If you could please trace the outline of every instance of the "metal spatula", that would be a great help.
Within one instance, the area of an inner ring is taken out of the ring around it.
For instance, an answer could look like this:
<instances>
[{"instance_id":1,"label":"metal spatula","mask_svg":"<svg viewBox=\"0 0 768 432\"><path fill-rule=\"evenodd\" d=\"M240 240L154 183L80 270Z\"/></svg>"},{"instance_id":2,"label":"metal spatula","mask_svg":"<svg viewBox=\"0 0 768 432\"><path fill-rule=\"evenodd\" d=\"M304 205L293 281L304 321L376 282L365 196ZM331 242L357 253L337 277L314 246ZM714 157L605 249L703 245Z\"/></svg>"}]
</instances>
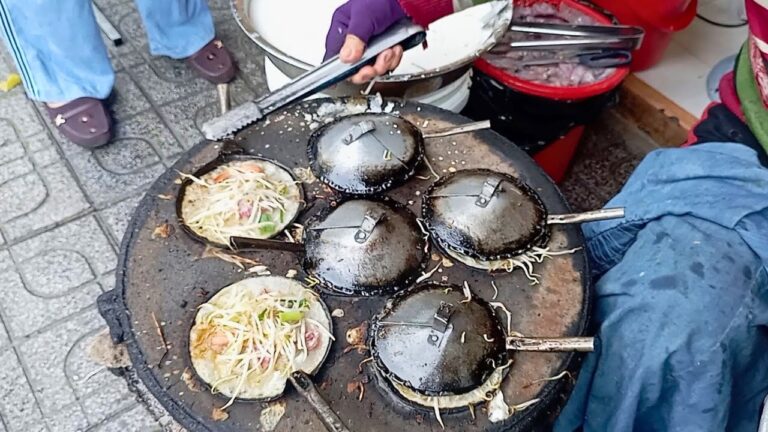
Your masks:
<instances>
[{"instance_id":1,"label":"metal spatula","mask_svg":"<svg viewBox=\"0 0 768 432\"><path fill-rule=\"evenodd\" d=\"M361 68L375 61L377 55L383 51L395 45L400 45L406 50L419 45L425 40L426 34L423 28L405 19L394 25L384 33L372 39L369 43L361 59L353 64L342 63L337 56L298 77L283 87L258 99L241 105L203 124L202 131L206 138L212 140L218 140L234 133L275 111L323 90L353 75Z\"/></svg>"}]
</instances>

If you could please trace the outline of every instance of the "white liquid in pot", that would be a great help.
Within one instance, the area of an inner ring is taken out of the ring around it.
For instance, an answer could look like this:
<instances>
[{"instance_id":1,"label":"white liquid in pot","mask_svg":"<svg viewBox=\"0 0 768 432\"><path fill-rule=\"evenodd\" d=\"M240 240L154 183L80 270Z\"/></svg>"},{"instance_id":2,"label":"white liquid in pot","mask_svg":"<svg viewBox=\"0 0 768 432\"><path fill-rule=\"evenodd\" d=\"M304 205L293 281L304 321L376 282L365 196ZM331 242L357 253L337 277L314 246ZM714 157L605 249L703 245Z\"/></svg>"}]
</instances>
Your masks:
<instances>
[{"instance_id":1,"label":"white liquid in pot","mask_svg":"<svg viewBox=\"0 0 768 432\"><path fill-rule=\"evenodd\" d=\"M253 28L267 41L285 54L312 65L319 65L324 55L326 34L330 25L332 15L336 8L343 4L346 0L251 0L249 12ZM418 75L427 71L437 71L455 62L476 57L494 44L492 40L495 23L502 19L500 13L508 3L504 1L495 1L480 5L446 17L432 24L429 29L427 39L429 46L426 50L421 47L416 47L406 52L400 66L395 70L395 75Z\"/></svg>"}]
</instances>

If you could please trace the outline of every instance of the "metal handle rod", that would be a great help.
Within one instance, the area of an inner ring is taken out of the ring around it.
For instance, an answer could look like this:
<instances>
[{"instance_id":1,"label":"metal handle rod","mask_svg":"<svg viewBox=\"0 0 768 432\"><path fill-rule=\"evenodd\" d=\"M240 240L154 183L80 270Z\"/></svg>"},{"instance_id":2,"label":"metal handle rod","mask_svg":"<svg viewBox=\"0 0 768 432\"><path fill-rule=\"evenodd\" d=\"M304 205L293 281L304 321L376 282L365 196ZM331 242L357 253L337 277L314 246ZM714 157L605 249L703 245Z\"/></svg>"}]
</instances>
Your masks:
<instances>
[{"instance_id":1,"label":"metal handle rod","mask_svg":"<svg viewBox=\"0 0 768 432\"><path fill-rule=\"evenodd\" d=\"M517 351L552 352L590 352L594 351L594 337L575 337L553 338L508 337L506 341L507 349Z\"/></svg>"},{"instance_id":2,"label":"metal handle rod","mask_svg":"<svg viewBox=\"0 0 768 432\"><path fill-rule=\"evenodd\" d=\"M293 384L297 391L310 405L318 416L329 432L351 432L343 423L337 414L332 409L318 391L308 375L300 371L292 373L289 377L289 381Z\"/></svg>"},{"instance_id":3,"label":"metal handle rod","mask_svg":"<svg viewBox=\"0 0 768 432\"><path fill-rule=\"evenodd\" d=\"M454 126L432 130L433 131L423 132L422 136L425 138L434 138L450 136L465 133L481 130L488 129L492 126L489 120L485 120L466 124L459 126Z\"/></svg>"},{"instance_id":4,"label":"metal handle rod","mask_svg":"<svg viewBox=\"0 0 768 432\"><path fill-rule=\"evenodd\" d=\"M217 84L217 91L219 99L220 109L220 114L224 114L229 111L230 107L230 93L229 88L230 90L229 84L226 83L222 84Z\"/></svg>"},{"instance_id":5,"label":"metal handle rod","mask_svg":"<svg viewBox=\"0 0 768 432\"><path fill-rule=\"evenodd\" d=\"M624 218L626 210L622 207L618 208L611 208L581 213L557 215L552 215L548 216L547 221L548 224L567 224L587 222Z\"/></svg>"},{"instance_id":6,"label":"metal handle rod","mask_svg":"<svg viewBox=\"0 0 768 432\"><path fill-rule=\"evenodd\" d=\"M118 30L114 27L99 8L92 2L92 8L97 24L103 33L112 41L115 46L120 46L123 42L122 37Z\"/></svg>"},{"instance_id":7,"label":"metal handle rod","mask_svg":"<svg viewBox=\"0 0 768 432\"><path fill-rule=\"evenodd\" d=\"M544 23L534 23L514 22L510 27L511 31L541 34L580 37L605 37L628 39L635 39L642 38L644 32L642 28L630 26L594 25L583 25Z\"/></svg>"},{"instance_id":8,"label":"metal handle rod","mask_svg":"<svg viewBox=\"0 0 768 432\"><path fill-rule=\"evenodd\" d=\"M248 250L276 250L297 253L303 253L305 249L305 245L301 243L293 243L285 241L266 239L259 239L244 237L238 237L234 236L230 238L230 245L232 249L237 251Z\"/></svg>"},{"instance_id":9,"label":"metal handle rod","mask_svg":"<svg viewBox=\"0 0 768 432\"><path fill-rule=\"evenodd\" d=\"M543 40L535 40L517 41L509 43L509 46L514 49L537 50L550 50L554 48L596 48L594 47L608 48L634 49L634 44L625 40L614 38L597 38L593 39L565 39Z\"/></svg>"}]
</instances>

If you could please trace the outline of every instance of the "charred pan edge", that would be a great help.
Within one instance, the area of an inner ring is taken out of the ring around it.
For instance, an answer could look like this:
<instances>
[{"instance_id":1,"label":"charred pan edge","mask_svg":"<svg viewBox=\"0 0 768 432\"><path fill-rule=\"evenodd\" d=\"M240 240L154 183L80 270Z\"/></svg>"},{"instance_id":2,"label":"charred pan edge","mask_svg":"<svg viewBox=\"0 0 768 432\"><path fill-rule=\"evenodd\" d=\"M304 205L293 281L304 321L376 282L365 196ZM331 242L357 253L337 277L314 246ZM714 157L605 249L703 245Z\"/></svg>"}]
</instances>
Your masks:
<instances>
[{"instance_id":1,"label":"charred pan edge","mask_svg":"<svg viewBox=\"0 0 768 432\"><path fill-rule=\"evenodd\" d=\"M232 162L254 160L270 163L284 170L295 182L299 192L299 206L296 213L285 225L289 226L306 210L306 199L303 184L295 175L292 170L275 160L252 155L248 155L239 153L227 153L222 150L216 158L197 169L192 175L199 178L219 167ZM193 182L190 178L184 178L179 188L175 205L176 214L179 225L186 234L192 238L204 244L223 249L231 249L230 245L221 244L207 239L194 232L185 222L182 215L183 200L187 189ZM272 235L270 238L279 234L284 231L282 230Z\"/></svg>"},{"instance_id":2,"label":"charred pan edge","mask_svg":"<svg viewBox=\"0 0 768 432\"><path fill-rule=\"evenodd\" d=\"M432 412L434 408L422 405L409 400L402 396L392 384L393 381L407 387L413 391L426 397L454 396L456 394L444 392L423 392L415 390L409 383L399 379L394 373L390 371L381 359L376 344L376 335L381 327L380 321L388 316L397 305L412 294L432 288L445 289L450 288L459 292L463 289L456 285L428 281L397 293L388 300L383 310L372 318L368 333L367 343L376 371L384 379L380 380L386 385L385 393L396 396L398 401L404 403L410 407L425 411ZM484 307L494 319L500 333L507 336L494 310L486 300L474 295L471 300ZM493 359L498 365L505 364L510 355L505 348L497 359ZM466 406L461 408L441 409L442 412L457 412L467 410ZM483 381L488 380L487 375Z\"/></svg>"},{"instance_id":3,"label":"charred pan edge","mask_svg":"<svg viewBox=\"0 0 768 432\"><path fill-rule=\"evenodd\" d=\"M493 261L511 259L523 254L535 246L543 247L549 242L550 232L547 222L548 213L545 205L537 193L529 186L517 178L505 173L485 169L459 170L442 177L432 184L422 198L422 217L433 241L442 249L456 252L481 261ZM535 204L541 210L541 217L537 228L537 232L527 246L501 254L490 256L483 256L479 252L460 245L452 244L439 236L433 228L431 221L433 215L430 204L431 196L435 189L441 186L458 174L467 171L498 175L504 177L506 181L520 188Z\"/></svg>"},{"instance_id":4,"label":"charred pan edge","mask_svg":"<svg viewBox=\"0 0 768 432\"><path fill-rule=\"evenodd\" d=\"M338 191L346 195L363 197L382 193L398 187L404 184L415 175L425 156L423 134L415 125L406 119L396 115L387 113L379 113L371 112L369 113L363 113L346 116L342 116L329 123L322 126L312 133L309 139L307 150L307 154L310 168L314 174L321 182ZM416 153L412 165L408 171L403 171L389 181L381 184L378 186L361 189L356 189L343 185L337 183L327 178L321 170L317 161L317 147L318 143L328 128L348 118L367 116L372 115L394 117L403 120L408 125L410 134L415 137L416 143Z\"/></svg>"},{"instance_id":5,"label":"charred pan edge","mask_svg":"<svg viewBox=\"0 0 768 432\"><path fill-rule=\"evenodd\" d=\"M199 376L192 360L189 347L183 351L185 359L190 366L188 369L192 374L196 382L202 384L206 391L216 398L228 401L229 397L224 396L220 393L213 393L211 384L206 381ZM282 398L286 390L285 388L282 393L275 396L266 398L247 398L235 397L236 402L244 402L248 403L263 402L271 402ZM248 276L238 281L222 287L208 294L204 300L198 306L202 305L208 302L223 289L245 280L260 276ZM316 294L319 302L329 322L329 332L333 335L333 320L327 306L320 295ZM313 376L323 367L333 345L333 340L328 345L323 356L323 360L313 372L308 375ZM191 335L191 331L195 324L197 313L195 313L191 322L187 333ZM290 386L286 377L286 387ZM302 284L298 281L291 279L295 282ZM272 276L276 278L281 276Z\"/></svg>"},{"instance_id":6,"label":"charred pan edge","mask_svg":"<svg viewBox=\"0 0 768 432\"><path fill-rule=\"evenodd\" d=\"M429 252L422 252L430 244L420 236L419 249L423 254L419 267L410 275L395 285L383 287L358 287L354 289L346 289L335 286L319 275L308 271L306 254L302 260L301 265L306 273L320 281L316 289L326 294L333 295L369 297L393 294L405 290L412 285L425 269L428 261ZM303 234L302 243L306 245L311 241L317 240L314 231L309 228L320 223L326 219L328 215L345 202L359 199L354 197L346 197L337 203L336 207L327 207L311 217L307 222ZM416 216L404 205L386 196L362 198L366 200L381 203L391 208L396 212L402 213L413 222L415 229L419 230L416 220Z\"/></svg>"}]
</instances>

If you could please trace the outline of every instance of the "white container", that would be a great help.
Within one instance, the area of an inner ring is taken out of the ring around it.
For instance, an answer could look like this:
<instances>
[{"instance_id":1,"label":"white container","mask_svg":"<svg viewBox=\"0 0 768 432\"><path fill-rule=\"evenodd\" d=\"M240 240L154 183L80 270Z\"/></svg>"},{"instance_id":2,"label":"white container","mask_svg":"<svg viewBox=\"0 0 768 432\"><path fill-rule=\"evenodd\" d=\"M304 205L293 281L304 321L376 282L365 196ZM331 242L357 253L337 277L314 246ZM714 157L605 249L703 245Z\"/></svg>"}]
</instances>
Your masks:
<instances>
[{"instance_id":1,"label":"white container","mask_svg":"<svg viewBox=\"0 0 768 432\"><path fill-rule=\"evenodd\" d=\"M730 26L738 26L746 24L747 22L744 0L699 0L697 7L697 11L700 17L721 25Z\"/></svg>"},{"instance_id":2,"label":"white container","mask_svg":"<svg viewBox=\"0 0 768 432\"><path fill-rule=\"evenodd\" d=\"M456 84L456 89L465 87L455 82L464 80L474 60L493 45L506 31L512 18L512 4L507 0L496 0L473 7L445 17L431 24L427 34L428 48L415 47L405 53L399 67L392 74L380 79L373 92L396 97L430 99L433 91ZM346 0L231 0L236 21L249 38L261 47L276 68L284 75L295 78L316 66L321 62L325 49L325 36L329 29L333 11ZM345 96L356 94L363 89L359 86L345 83L325 91L335 96Z\"/></svg>"}]
</instances>

